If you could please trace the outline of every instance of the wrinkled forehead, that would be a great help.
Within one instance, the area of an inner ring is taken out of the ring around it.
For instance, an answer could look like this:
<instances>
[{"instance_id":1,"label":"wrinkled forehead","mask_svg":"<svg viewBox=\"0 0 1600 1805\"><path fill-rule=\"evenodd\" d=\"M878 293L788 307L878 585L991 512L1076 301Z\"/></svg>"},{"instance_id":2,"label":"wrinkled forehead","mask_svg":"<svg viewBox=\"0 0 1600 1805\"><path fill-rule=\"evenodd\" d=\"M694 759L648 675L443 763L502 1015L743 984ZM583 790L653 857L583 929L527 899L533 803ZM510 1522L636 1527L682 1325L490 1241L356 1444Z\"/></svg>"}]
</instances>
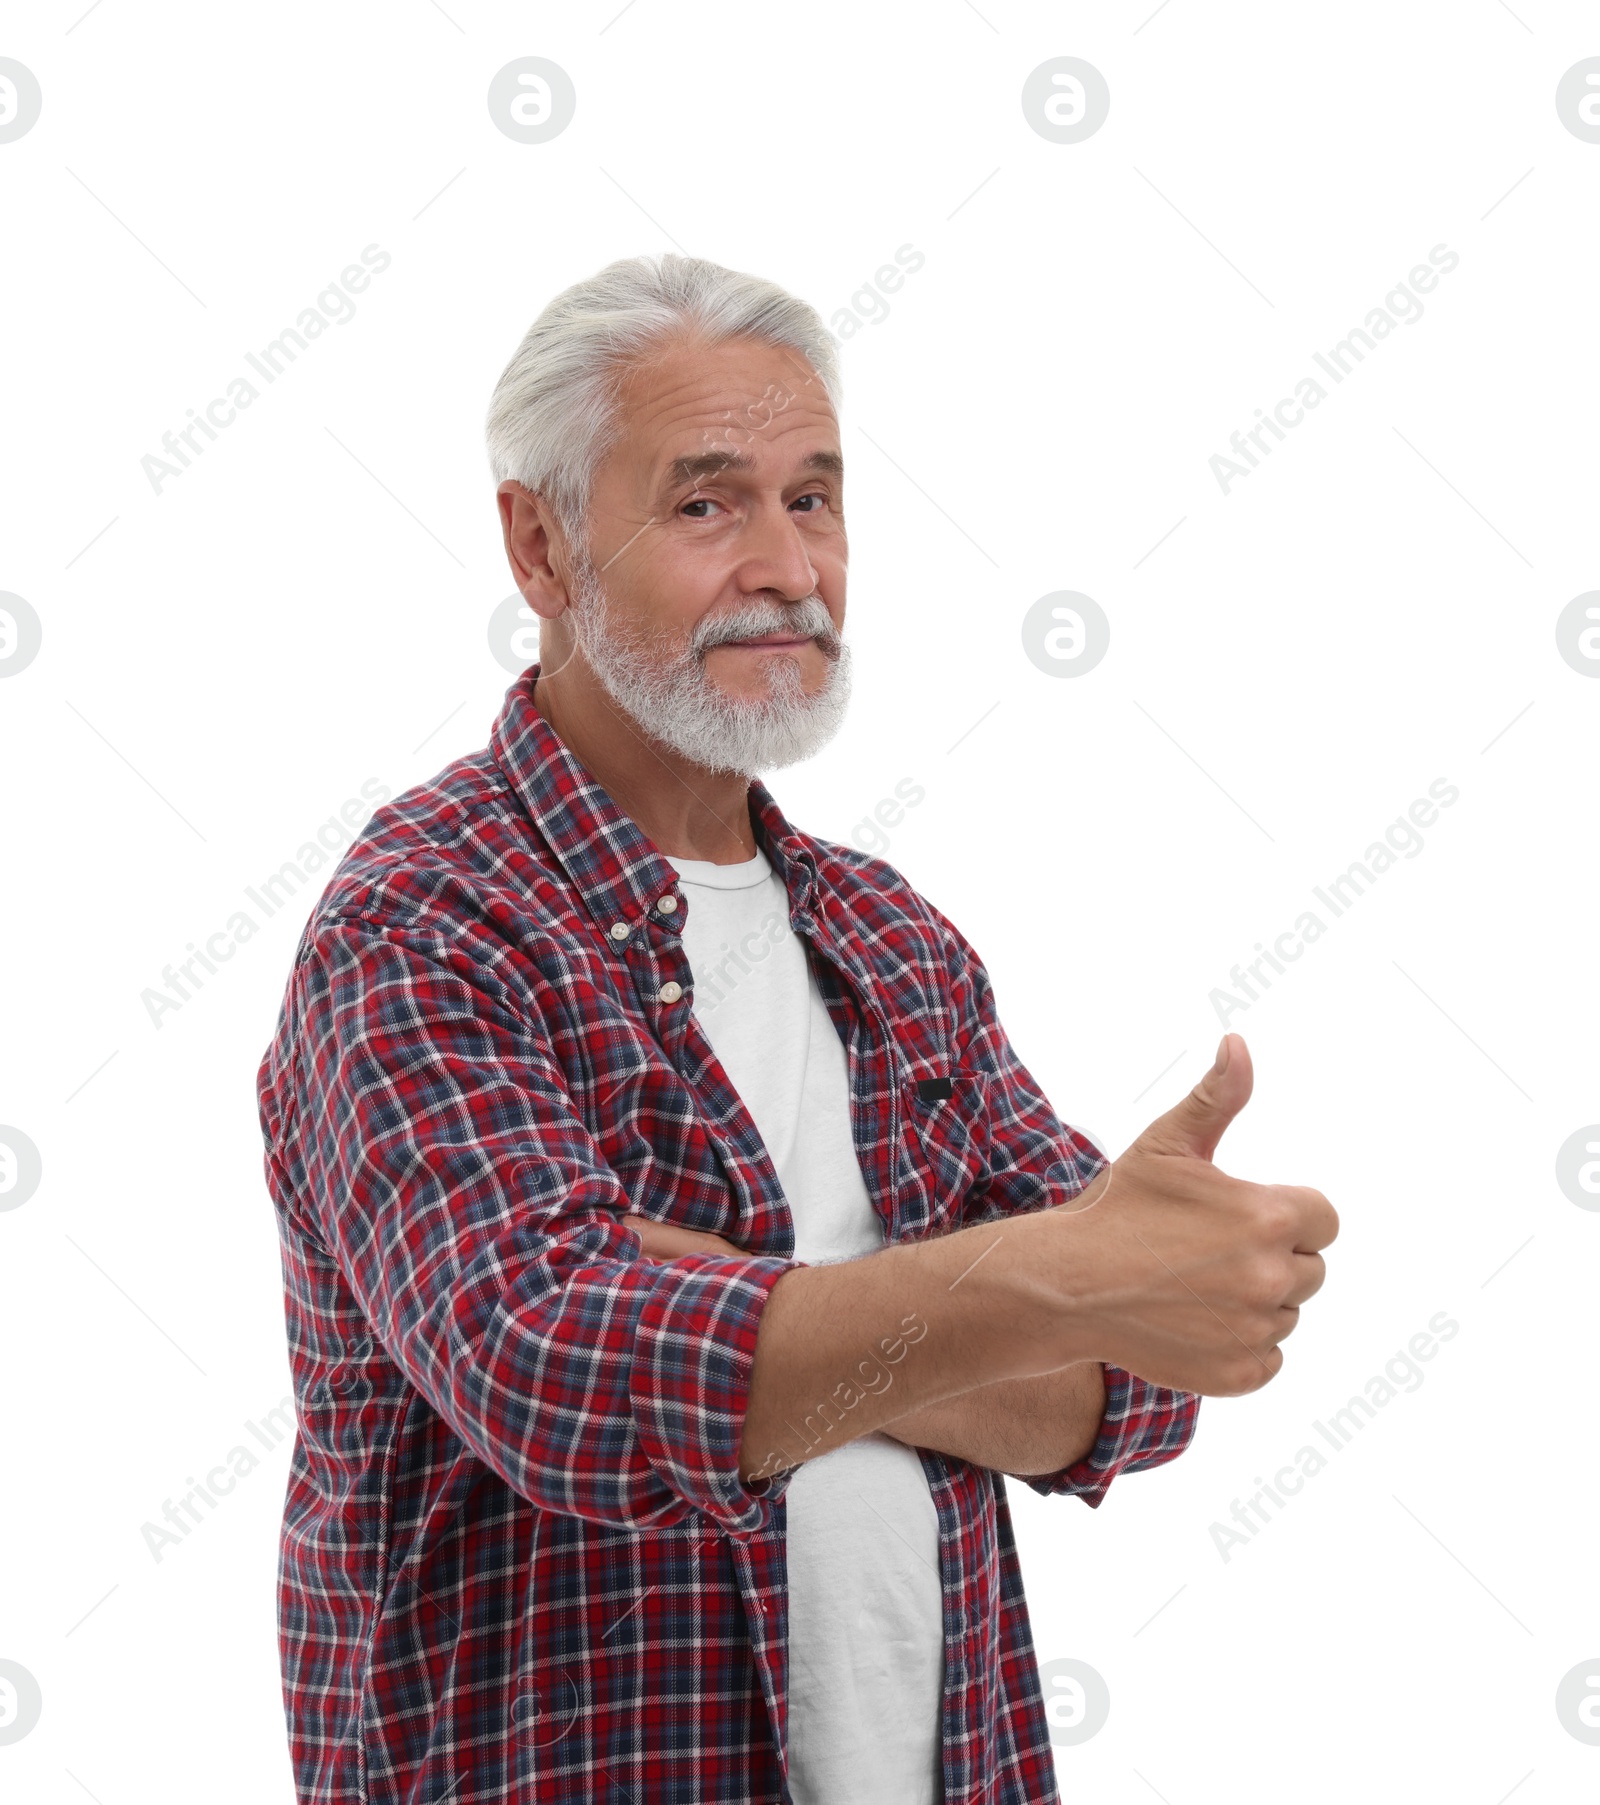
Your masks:
<instances>
[{"instance_id":1,"label":"wrinkled forehead","mask_svg":"<svg viewBox=\"0 0 1600 1805\"><path fill-rule=\"evenodd\" d=\"M619 384L619 451L633 481L654 490L675 471L684 474L689 460L736 453L755 467L776 456L794 463L812 454L832 452L838 469L838 421L820 376L806 358L792 348L741 337L719 345L675 344L631 365ZM711 474L709 462L694 473Z\"/></svg>"}]
</instances>

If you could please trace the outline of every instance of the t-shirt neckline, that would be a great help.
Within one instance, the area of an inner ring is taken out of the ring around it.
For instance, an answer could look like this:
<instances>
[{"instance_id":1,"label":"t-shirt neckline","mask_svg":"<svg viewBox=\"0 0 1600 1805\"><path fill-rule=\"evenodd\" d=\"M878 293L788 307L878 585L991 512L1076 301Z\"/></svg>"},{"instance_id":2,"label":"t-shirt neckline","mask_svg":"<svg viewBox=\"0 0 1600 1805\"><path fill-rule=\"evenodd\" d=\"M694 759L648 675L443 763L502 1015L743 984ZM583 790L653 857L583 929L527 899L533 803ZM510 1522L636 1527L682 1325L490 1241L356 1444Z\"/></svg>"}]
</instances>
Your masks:
<instances>
[{"instance_id":1,"label":"t-shirt neckline","mask_svg":"<svg viewBox=\"0 0 1600 1805\"><path fill-rule=\"evenodd\" d=\"M681 882L702 887L723 890L740 890L754 887L766 881L773 874L773 868L764 851L758 845L754 859L724 865L710 861L682 859L669 855L663 855L678 874Z\"/></svg>"}]
</instances>

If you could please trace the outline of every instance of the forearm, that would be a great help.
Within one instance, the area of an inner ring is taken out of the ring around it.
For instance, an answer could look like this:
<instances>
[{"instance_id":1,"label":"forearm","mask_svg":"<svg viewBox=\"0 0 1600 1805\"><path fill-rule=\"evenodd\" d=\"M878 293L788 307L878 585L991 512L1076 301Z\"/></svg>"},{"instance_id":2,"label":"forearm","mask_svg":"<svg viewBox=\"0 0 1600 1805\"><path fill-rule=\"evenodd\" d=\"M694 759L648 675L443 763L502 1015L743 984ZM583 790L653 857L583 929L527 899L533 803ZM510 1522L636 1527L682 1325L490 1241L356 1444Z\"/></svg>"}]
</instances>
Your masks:
<instances>
[{"instance_id":1,"label":"forearm","mask_svg":"<svg viewBox=\"0 0 1600 1805\"><path fill-rule=\"evenodd\" d=\"M1065 1346L1065 1324L1018 1296L1017 1274L1028 1266L1023 1242L1035 1231L1025 1216L1008 1222L979 1225L928 1241L893 1246L858 1260L797 1269L778 1280L765 1305L755 1352L741 1446L740 1471L746 1482L774 1475L887 1424L972 1390L1047 1372L1083 1355Z\"/></svg>"},{"instance_id":2,"label":"forearm","mask_svg":"<svg viewBox=\"0 0 1600 1805\"><path fill-rule=\"evenodd\" d=\"M1035 1376L985 1385L913 1411L884 1425L884 1432L896 1441L958 1457L977 1465L1020 1476L1054 1473L1086 1457L1098 1440L1106 1401L1103 1365L1088 1360Z\"/></svg>"}]
</instances>

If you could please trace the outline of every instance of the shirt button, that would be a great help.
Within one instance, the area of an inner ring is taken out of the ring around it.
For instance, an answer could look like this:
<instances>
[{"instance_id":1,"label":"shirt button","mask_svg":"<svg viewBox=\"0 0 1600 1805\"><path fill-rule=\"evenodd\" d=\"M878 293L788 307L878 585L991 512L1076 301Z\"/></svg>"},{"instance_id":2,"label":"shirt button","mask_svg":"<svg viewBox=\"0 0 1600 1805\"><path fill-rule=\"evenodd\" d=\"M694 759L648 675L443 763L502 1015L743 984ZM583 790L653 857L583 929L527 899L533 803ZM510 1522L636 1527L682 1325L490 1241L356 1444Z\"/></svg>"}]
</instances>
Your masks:
<instances>
[{"instance_id":1,"label":"shirt button","mask_svg":"<svg viewBox=\"0 0 1600 1805\"><path fill-rule=\"evenodd\" d=\"M660 912L670 914L678 908L678 900L675 895L669 894L660 899L657 906Z\"/></svg>"},{"instance_id":2,"label":"shirt button","mask_svg":"<svg viewBox=\"0 0 1600 1805\"><path fill-rule=\"evenodd\" d=\"M659 994L659 1001L668 1004L676 1003L683 995L682 987L676 981L670 981L661 987Z\"/></svg>"},{"instance_id":3,"label":"shirt button","mask_svg":"<svg viewBox=\"0 0 1600 1805\"><path fill-rule=\"evenodd\" d=\"M612 938L617 941L625 940L629 934L629 929L624 922L616 922L609 931Z\"/></svg>"}]
</instances>

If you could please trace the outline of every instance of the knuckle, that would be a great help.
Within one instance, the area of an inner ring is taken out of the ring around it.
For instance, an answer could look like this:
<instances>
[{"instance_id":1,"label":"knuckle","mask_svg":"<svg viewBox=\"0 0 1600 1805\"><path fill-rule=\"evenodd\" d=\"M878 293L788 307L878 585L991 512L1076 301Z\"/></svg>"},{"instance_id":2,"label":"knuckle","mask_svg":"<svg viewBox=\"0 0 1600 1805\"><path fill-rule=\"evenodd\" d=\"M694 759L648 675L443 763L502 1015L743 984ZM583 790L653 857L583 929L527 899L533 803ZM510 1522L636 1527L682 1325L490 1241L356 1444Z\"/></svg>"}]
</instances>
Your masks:
<instances>
[{"instance_id":1,"label":"knuckle","mask_svg":"<svg viewBox=\"0 0 1600 1805\"><path fill-rule=\"evenodd\" d=\"M1257 1220L1263 1236L1278 1241L1290 1238L1300 1226L1304 1219L1305 1212L1295 1188L1283 1186L1265 1186L1258 1201Z\"/></svg>"},{"instance_id":2,"label":"knuckle","mask_svg":"<svg viewBox=\"0 0 1600 1805\"><path fill-rule=\"evenodd\" d=\"M1330 1236L1337 1233L1338 1218L1333 1206L1325 1194L1316 1188L1301 1186L1280 1187L1290 1202L1296 1226L1328 1225Z\"/></svg>"},{"instance_id":3,"label":"knuckle","mask_svg":"<svg viewBox=\"0 0 1600 1805\"><path fill-rule=\"evenodd\" d=\"M1244 1302L1253 1309L1266 1309L1276 1304L1285 1290L1283 1267L1282 1261L1274 1255L1258 1255L1248 1261L1241 1275L1241 1287Z\"/></svg>"}]
</instances>

